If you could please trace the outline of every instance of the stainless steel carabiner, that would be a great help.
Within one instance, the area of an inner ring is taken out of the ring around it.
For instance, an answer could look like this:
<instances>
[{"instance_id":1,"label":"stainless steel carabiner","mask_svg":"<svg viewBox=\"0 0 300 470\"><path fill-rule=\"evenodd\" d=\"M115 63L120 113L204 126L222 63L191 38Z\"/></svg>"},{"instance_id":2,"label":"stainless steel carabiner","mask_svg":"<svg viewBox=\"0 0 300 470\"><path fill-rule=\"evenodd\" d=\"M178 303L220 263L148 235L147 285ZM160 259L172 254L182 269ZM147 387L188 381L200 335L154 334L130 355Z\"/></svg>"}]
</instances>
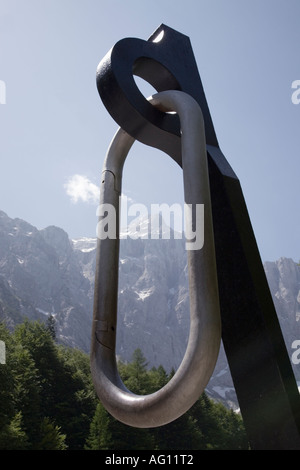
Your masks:
<instances>
[{"instance_id":1,"label":"stainless steel carabiner","mask_svg":"<svg viewBox=\"0 0 300 470\"><path fill-rule=\"evenodd\" d=\"M189 249L187 252L189 275L190 309L190 330L187 348L183 359L176 373L166 385L155 393L143 396L134 394L125 387L118 373L115 351L116 343L119 253L119 197L121 193L122 173L124 161L135 140L120 128L116 134L109 148L104 165L100 201L100 205L109 204L115 208L116 237L98 238L95 282L94 313L91 347L91 368L94 385L99 398L107 410L121 422L135 427L146 428L161 426L174 420L187 411L199 397L205 388L213 372L218 356L221 339L221 326L215 256L205 137L203 117L198 103L189 95L179 91L171 90L156 94L150 99L151 103L162 111L175 111L179 114L181 129L182 161L185 203L194 207L198 204L204 204L204 245L199 249Z\"/></svg>"}]
</instances>

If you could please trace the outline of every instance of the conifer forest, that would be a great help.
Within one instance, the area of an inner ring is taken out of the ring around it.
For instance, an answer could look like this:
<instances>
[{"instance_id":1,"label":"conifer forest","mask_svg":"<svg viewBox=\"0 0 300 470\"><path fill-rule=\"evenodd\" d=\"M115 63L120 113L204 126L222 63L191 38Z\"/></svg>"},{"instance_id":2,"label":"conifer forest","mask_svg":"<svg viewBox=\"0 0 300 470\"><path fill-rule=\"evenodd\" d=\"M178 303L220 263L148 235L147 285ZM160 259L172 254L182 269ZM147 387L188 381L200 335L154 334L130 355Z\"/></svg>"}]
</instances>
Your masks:
<instances>
[{"instance_id":1,"label":"conifer forest","mask_svg":"<svg viewBox=\"0 0 300 470\"><path fill-rule=\"evenodd\" d=\"M161 427L148 429L137 429L123 424L114 419L103 407L95 393L90 374L89 356L77 349L70 348L57 344L55 337L55 325L50 316L47 323L25 321L10 332L4 324L0 322L0 340L5 343L6 353L6 364L0 364L0 450L237 450L248 449L248 443L242 419L239 414L212 400L204 393L187 413L170 424ZM147 360L140 349L134 351L131 363L118 362L119 371L125 385L133 392L139 394L146 394L156 391L168 382L174 371L169 374L162 367L147 369Z\"/></svg>"}]
</instances>

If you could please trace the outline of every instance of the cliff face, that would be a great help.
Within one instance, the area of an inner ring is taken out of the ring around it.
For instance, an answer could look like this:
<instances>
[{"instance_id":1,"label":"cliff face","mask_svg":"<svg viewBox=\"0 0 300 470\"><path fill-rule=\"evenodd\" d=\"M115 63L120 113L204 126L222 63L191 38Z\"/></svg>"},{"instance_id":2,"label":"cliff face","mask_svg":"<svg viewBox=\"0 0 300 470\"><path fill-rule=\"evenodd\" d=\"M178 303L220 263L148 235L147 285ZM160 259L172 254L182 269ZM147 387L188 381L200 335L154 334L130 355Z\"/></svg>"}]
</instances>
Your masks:
<instances>
[{"instance_id":1,"label":"cliff face","mask_svg":"<svg viewBox=\"0 0 300 470\"><path fill-rule=\"evenodd\" d=\"M0 320L4 319L11 328L25 317L45 320L50 313L55 317L58 341L89 352L93 304L96 239L71 240L63 230L52 226L41 231L19 219L11 219L4 213L0 211ZM130 361L134 350L139 347L147 359L149 367L163 365L166 370L177 369L185 352L189 329L189 307L187 258L183 239L164 240L138 239L121 239L120 260L117 353L123 361ZM274 262L266 262L264 266L290 358L295 351L292 346L293 342L300 339L300 267L291 259L282 258ZM225 354L221 347L219 359L213 375L206 391L216 398L235 406L237 402ZM299 364L293 364L296 379L300 381Z\"/></svg>"},{"instance_id":2,"label":"cliff face","mask_svg":"<svg viewBox=\"0 0 300 470\"><path fill-rule=\"evenodd\" d=\"M163 364L167 370L178 367L185 352L189 328L189 305L188 284L186 264L186 253L183 248L183 240L132 240L128 239L122 241L121 248L120 281L119 288L119 318L120 332L117 343L119 355L129 361L132 353L137 347L141 348L150 364L156 366ZM139 248L135 249L138 241Z\"/></svg>"},{"instance_id":3,"label":"cliff face","mask_svg":"<svg viewBox=\"0 0 300 470\"><path fill-rule=\"evenodd\" d=\"M87 350L89 346L89 339L86 334L86 324L91 325L91 300L90 295L91 285L84 275L71 241L63 230L56 227L49 227L40 231L29 224L19 219L11 219L1 211L0 221L0 318L5 320L9 326L13 326L24 318L44 320L46 316L53 314L56 319L59 339L71 345Z\"/></svg>"}]
</instances>

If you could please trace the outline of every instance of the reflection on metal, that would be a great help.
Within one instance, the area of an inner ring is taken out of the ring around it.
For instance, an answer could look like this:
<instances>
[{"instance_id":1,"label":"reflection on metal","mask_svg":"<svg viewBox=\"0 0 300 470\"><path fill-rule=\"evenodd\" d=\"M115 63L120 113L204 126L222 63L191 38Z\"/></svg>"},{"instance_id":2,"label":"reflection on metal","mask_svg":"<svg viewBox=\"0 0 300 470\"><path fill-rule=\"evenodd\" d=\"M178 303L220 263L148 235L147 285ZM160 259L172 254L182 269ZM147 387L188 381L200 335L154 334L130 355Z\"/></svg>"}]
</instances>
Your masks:
<instances>
[{"instance_id":1,"label":"reflection on metal","mask_svg":"<svg viewBox=\"0 0 300 470\"><path fill-rule=\"evenodd\" d=\"M153 96L150 104L164 111L176 111L180 119L181 131L182 159L185 203L194 207L198 204L204 204L205 212L204 226L205 240L203 249L187 250L189 274L190 298L190 332L188 344L182 363L168 384L153 394L142 396L133 395L123 384L118 373L115 354L117 323L117 304L119 253L119 239L106 238L98 241L93 331L92 338L91 366L93 379L99 398L110 413L124 423L137 427L154 427L163 425L177 418L189 409L199 397L208 383L215 366L219 351L221 336L221 329L211 209L204 126L202 114L198 103L188 94L177 91L166 91ZM120 129L113 140L105 161L102 182L100 204L110 204L115 207L117 220L119 220L119 198L121 190L122 172L124 161L134 141L126 132Z\"/></svg>"}]
</instances>

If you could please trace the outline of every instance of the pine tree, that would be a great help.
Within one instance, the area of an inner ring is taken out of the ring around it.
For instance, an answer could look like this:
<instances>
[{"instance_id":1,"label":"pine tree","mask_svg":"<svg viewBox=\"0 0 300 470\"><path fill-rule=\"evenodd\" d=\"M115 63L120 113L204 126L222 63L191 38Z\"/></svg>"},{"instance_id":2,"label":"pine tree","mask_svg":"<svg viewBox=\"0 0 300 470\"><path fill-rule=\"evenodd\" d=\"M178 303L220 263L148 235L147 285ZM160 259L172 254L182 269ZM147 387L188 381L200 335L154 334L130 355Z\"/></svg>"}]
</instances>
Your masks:
<instances>
[{"instance_id":1,"label":"pine tree","mask_svg":"<svg viewBox=\"0 0 300 470\"><path fill-rule=\"evenodd\" d=\"M0 450L20 450L28 447L28 439L23 424L22 412L18 410L17 403L17 391L18 383L15 374L15 369L17 362L15 355L16 343L4 323L0 323L0 339L4 342L6 351L6 359L5 364L0 364Z\"/></svg>"},{"instance_id":2,"label":"pine tree","mask_svg":"<svg viewBox=\"0 0 300 470\"><path fill-rule=\"evenodd\" d=\"M101 403L98 402L95 413L90 426L90 432L86 442L85 449L90 450L107 450L113 448L113 443L111 434L109 430L109 424L110 418L108 414Z\"/></svg>"},{"instance_id":3,"label":"pine tree","mask_svg":"<svg viewBox=\"0 0 300 470\"><path fill-rule=\"evenodd\" d=\"M66 436L60 433L60 427L54 424L49 418L45 417L41 422L39 436L39 440L35 446L35 450L66 450L67 446L65 442Z\"/></svg>"},{"instance_id":4,"label":"pine tree","mask_svg":"<svg viewBox=\"0 0 300 470\"><path fill-rule=\"evenodd\" d=\"M132 358L132 362L127 365L126 370L126 376L128 377L123 379L126 386L131 392L142 395L147 394L149 389L150 385L149 375L147 371L147 362L141 350L139 348L134 351Z\"/></svg>"},{"instance_id":5,"label":"pine tree","mask_svg":"<svg viewBox=\"0 0 300 470\"><path fill-rule=\"evenodd\" d=\"M194 419L186 413L170 423L152 430L154 436L156 448L160 450L193 450L200 449L202 436L198 428Z\"/></svg>"},{"instance_id":6,"label":"pine tree","mask_svg":"<svg viewBox=\"0 0 300 470\"><path fill-rule=\"evenodd\" d=\"M169 379L169 377L165 370L162 366L157 367L159 368L154 368L154 367L148 372L149 378L150 388L147 393L151 393L161 389L164 386L168 383Z\"/></svg>"},{"instance_id":7,"label":"pine tree","mask_svg":"<svg viewBox=\"0 0 300 470\"><path fill-rule=\"evenodd\" d=\"M15 415L17 411L14 404L15 388L15 380L12 368L13 362L11 354L14 350L15 345L11 336L9 332L4 323L0 323L0 340L4 342L6 354L5 364L0 363L0 429L9 424Z\"/></svg>"},{"instance_id":8,"label":"pine tree","mask_svg":"<svg viewBox=\"0 0 300 470\"><path fill-rule=\"evenodd\" d=\"M89 428L90 420L93 415L95 407L93 394L86 387L87 381L84 377L84 373L79 371L80 367L72 357L73 352L65 353L65 349L56 345L47 326L38 322L30 322L26 321L16 329L15 336L17 342L22 349L26 350L33 363L28 362L24 376L17 379L20 388L28 375L28 391L31 387L29 378L32 376L32 386L35 383L35 392L39 392L32 401L31 407L40 405L40 413L38 422L32 428L31 443L34 447L40 438L41 423L44 418L49 418L53 424L61 429L61 433L66 436L66 443L70 449L79 449L83 447ZM24 398L18 406L23 410L26 406L26 392ZM73 354L79 359L80 351ZM36 371L36 378L32 375L34 367ZM36 414L32 412L32 420ZM25 419L26 411L23 411ZM26 424L28 420L26 416Z\"/></svg>"},{"instance_id":9,"label":"pine tree","mask_svg":"<svg viewBox=\"0 0 300 470\"><path fill-rule=\"evenodd\" d=\"M114 418L108 413L99 401L95 414L91 424L89 435L87 439L85 448L88 450L151 450L154 448L154 441L151 432L147 429L138 429L125 425Z\"/></svg>"},{"instance_id":10,"label":"pine tree","mask_svg":"<svg viewBox=\"0 0 300 470\"><path fill-rule=\"evenodd\" d=\"M39 373L35 366L35 364L28 350L23 347L19 344L17 344L12 355L14 362L15 396L15 406L22 415L22 423L28 437L31 446L34 446L36 439L38 439L41 415L41 402L40 389L41 391L40 377Z\"/></svg>"},{"instance_id":11,"label":"pine tree","mask_svg":"<svg viewBox=\"0 0 300 470\"><path fill-rule=\"evenodd\" d=\"M214 402L213 400L209 399L206 393L203 393L188 413L195 420L196 424L202 435L202 448L209 450L232 450L247 449L248 447L246 435L242 420L242 418L231 410L227 409L223 404Z\"/></svg>"},{"instance_id":12,"label":"pine tree","mask_svg":"<svg viewBox=\"0 0 300 470\"><path fill-rule=\"evenodd\" d=\"M48 331L49 331L52 338L55 342L56 336L56 326L55 324L56 322L54 317L51 313L47 319L47 323L46 323Z\"/></svg>"},{"instance_id":13,"label":"pine tree","mask_svg":"<svg viewBox=\"0 0 300 470\"><path fill-rule=\"evenodd\" d=\"M0 430L0 450L24 450L29 449L28 438L23 428L22 421L22 415L19 411L12 419L9 424L5 424Z\"/></svg>"}]
</instances>

